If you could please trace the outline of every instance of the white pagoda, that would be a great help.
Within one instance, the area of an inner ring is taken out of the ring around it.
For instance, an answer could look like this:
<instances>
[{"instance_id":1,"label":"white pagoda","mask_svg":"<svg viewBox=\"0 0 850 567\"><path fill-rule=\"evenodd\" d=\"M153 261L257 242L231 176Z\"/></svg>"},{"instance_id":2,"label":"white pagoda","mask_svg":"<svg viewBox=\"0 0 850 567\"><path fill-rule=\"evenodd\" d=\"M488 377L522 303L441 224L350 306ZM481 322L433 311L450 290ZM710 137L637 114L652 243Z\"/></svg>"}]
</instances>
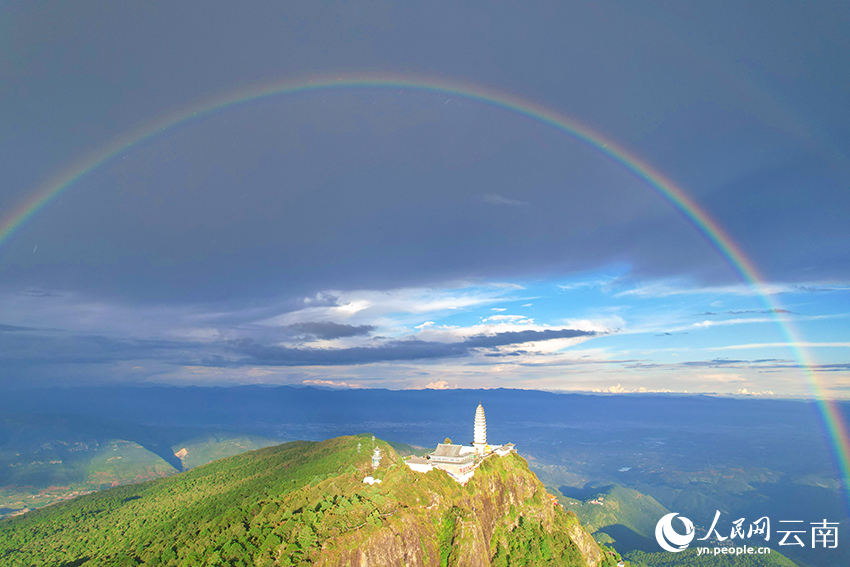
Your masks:
<instances>
[{"instance_id":1,"label":"white pagoda","mask_svg":"<svg viewBox=\"0 0 850 567\"><path fill-rule=\"evenodd\" d=\"M491 447L487 442L486 429L486 419L483 407L480 403L476 409L473 427L473 446L457 445L450 442L438 444L435 451L427 455L427 460L420 457L411 457L405 462L409 467L418 472L427 472L435 468L445 471L458 482L465 483L473 476L475 468L481 464L485 458L495 455L502 457L515 450L514 445L510 443L503 445Z\"/></svg>"},{"instance_id":2,"label":"white pagoda","mask_svg":"<svg viewBox=\"0 0 850 567\"><path fill-rule=\"evenodd\" d=\"M487 445L486 432L486 423L485 412L480 402L476 410L474 422L474 433L473 446L479 455L484 455L490 449Z\"/></svg>"}]
</instances>

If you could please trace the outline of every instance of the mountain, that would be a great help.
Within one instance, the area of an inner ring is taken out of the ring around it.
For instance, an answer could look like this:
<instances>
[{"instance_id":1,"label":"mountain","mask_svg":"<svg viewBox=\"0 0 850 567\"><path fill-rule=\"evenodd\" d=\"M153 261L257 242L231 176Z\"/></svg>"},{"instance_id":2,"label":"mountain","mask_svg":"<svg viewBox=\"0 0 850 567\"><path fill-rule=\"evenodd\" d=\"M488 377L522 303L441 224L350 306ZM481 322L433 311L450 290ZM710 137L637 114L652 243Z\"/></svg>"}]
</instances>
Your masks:
<instances>
[{"instance_id":1,"label":"mountain","mask_svg":"<svg viewBox=\"0 0 850 567\"><path fill-rule=\"evenodd\" d=\"M280 443L281 440L252 435L174 427L141 426L94 416L75 415L7 414L0 416L0 517L17 514L97 490L164 477L224 457Z\"/></svg>"},{"instance_id":2,"label":"mountain","mask_svg":"<svg viewBox=\"0 0 850 567\"><path fill-rule=\"evenodd\" d=\"M543 565L606 567L615 565L619 556L597 544L573 515L554 503L522 457L514 453L487 458L464 487L438 469L425 473L412 472L389 444L362 434L319 442L294 442L234 456L166 478L110 489L0 521L0 563L5 565L116 566L147 565L175 566L206 565L263 566L323 565L327 567L401 565L474 567L478 566ZM376 471L371 468L373 444L384 454ZM374 484L363 483L368 475L382 481Z\"/></svg>"},{"instance_id":3,"label":"mountain","mask_svg":"<svg viewBox=\"0 0 850 567\"><path fill-rule=\"evenodd\" d=\"M635 548L656 551L658 547L654 540L654 532L657 520L669 512L652 497L629 488L617 485L613 485L596 489L585 489L584 500L563 495L559 500L567 510L574 512L587 530L591 532L598 541L615 542L617 547L623 549L631 549ZM575 492L567 487L561 487L560 492L570 494Z\"/></svg>"}]
</instances>

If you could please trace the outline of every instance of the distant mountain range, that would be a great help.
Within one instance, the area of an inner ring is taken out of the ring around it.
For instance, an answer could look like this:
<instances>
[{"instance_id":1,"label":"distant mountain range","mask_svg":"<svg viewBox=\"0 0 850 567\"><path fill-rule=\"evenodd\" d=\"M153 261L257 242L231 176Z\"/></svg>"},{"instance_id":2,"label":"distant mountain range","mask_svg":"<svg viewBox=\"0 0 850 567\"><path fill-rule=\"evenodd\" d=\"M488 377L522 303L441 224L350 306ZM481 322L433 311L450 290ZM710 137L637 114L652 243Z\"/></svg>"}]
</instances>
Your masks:
<instances>
[{"instance_id":1,"label":"distant mountain range","mask_svg":"<svg viewBox=\"0 0 850 567\"><path fill-rule=\"evenodd\" d=\"M637 441L648 455L686 454L691 468L724 465L740 466L741 461L791 474L835 474L835 464L820 424L818 410L813 402L787 400L722 398L707 396L613 395L561 394L530 390L332 390L312 388L251 386L218 388L151 386L147 387L113 386L103 387L59 388L7 391L0 401L0 412L28 414L79 414L156 427L213 429L246 432L274 438L317 440L368 430L383 438L428 447L447 436L463 444L472 439L471 421L478 402L484 403L488 418L488 431L494 438L522 443L525 453L546 462L566 444L574 446L604 444L611 449ZM630 463L610 463L612 473ZM838 407L850 417L846 403ZM645 463L664 467L666 462Z\"/></svg>"},{"instance_id":2,"label":"distant mountain range","mask_svg":"<svg viewBox=\"0 0 850 567\"><path fill-rule=\"evenodd\" d=\"M137 425L94 416L39 414L5 414L0 417L0 517L13 515L97 490L168 476L217 459L276 444L283 441L249 434L186 428L165 428Z\"/></svg>"}]
</instances>

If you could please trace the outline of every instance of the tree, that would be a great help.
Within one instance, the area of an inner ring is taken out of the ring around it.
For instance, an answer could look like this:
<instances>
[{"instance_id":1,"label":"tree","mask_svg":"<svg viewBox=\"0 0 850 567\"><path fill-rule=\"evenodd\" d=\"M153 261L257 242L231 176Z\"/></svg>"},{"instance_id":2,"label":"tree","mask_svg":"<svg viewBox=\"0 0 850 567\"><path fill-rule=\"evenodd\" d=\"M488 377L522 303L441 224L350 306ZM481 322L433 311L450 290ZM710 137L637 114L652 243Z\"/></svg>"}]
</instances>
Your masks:
<instances>
[{"instance_id":1,"label":"tree","mask_svg":"<svg viewBox=\"0 0 850 567\"><path fill-rule=\"evenodd\" d=\"M317 539L313 531L310 527L305 525L301 530L298 536L298 544L302 550L306 550L313 546L317 543Z\"/></svg>"},{"instance_id":2,"label":"tree","mask_svg":"<svg viewBox=\"0 0 850 567\"><path fill-rule=\"evenodd\" d=\"M444 441L444 444L452 444L452 440L450 438L446 437Z\"/></svg>"}]
</instances>

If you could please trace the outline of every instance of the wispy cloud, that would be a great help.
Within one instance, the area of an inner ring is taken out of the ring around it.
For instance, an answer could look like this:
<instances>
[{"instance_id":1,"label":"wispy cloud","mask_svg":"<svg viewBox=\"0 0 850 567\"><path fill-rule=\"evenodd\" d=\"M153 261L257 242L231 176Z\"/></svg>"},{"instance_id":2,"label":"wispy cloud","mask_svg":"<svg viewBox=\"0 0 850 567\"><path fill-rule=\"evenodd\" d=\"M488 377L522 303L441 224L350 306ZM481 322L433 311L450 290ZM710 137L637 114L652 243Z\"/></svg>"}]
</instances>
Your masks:
<instances>
[{"instance_id":1,"label":"wispy cloud","mask_svg":"<svg viewBox=\"0 0 850 567\"><path fill-rule=\"evenodd\" d=\"M522 201L514 199L507 198L497 194L486 194L482 197L485 202L497 205L522 206L528 205L529 203Z\"/></svg>"},{"instance_id":2,"label":"wispy cloud","mask_svg":"<svg viewBox=\"0 0 850 567\"><path fill-rule=\"evenodd\" d=\"M33 331L37 329L33 327L18 326L14 325L0 324L0 332L16 332Z\"/></svg>"},{"instance_id":3,"label":"wispy cloud","mask_svg":"<svg viewBox=\"0 0 850 567\"><path fill-rule=\"evenodd\" d=\"M557 287L563 291L570 291L585 288L589 289L596 288L603 288L608 286L615 282L617 278L605 278L601 279L586 280L563 284L558 284Z\"/></svg>"},{"instance_id":4,"label":"wispy cloud","mask_svg":"<svg viewBox=\"0 0 850 567\"><path fill-rule=\"evenodd\" d=\"M654 282L618 292L613 296L619 298L631 297L646 298L660 298L685 295L722 295L745 296L775 295L795 293L809 293L833 291L846 291L850 288L842 286L823 286L814 284L803 286L795 284L769 283L753 285L743 284L720 286L703 286L678 282Z\"/></svg>"},{"instance_id":5,"label":"wispy cloud","mask_svg":"<svg viewBox=\"0 0 850 567\"><path fill-rule=\"evenodd\" d=\"M615 385L613 385L606 388L597 388L590 390L597 393L618 394L652 393L673 393L673 390L665 389L653 389L641 386L639 387L623 387L620 382Z\"/></svg>"},{"instance_id":6,"label":"wispy cloud","mask_svg":"<svg viewBox=\"0 0 850 567\"><path fill-rule=\"evenodd\" d=\"M738 350L768 348L850 348L850 342L781 342L777 343L756 343L731 345L716 347L706 347L705 350L713 351L730 350Z\"/></svg>"},{"instance_id":7,"label":"wispy cloud","mask_svg":"<svg viewBox=\"0 0 850 567\"><path fill-rule=\"evenodd\" d=\"M325 321L344 322L348 324L390 324L390 320L398 325L412 324L422 320L422 316L475 308L502 301L512 293L521 290L521 286L510 284L488 284L453 288L406 288L382 291L372 290L334 291L325 293L334 298L334 303L318 305L307 304L304 308L290 311L262 320L258 324L269 326L286 326L309 321Z\"/></svg>"}]
</instances>

